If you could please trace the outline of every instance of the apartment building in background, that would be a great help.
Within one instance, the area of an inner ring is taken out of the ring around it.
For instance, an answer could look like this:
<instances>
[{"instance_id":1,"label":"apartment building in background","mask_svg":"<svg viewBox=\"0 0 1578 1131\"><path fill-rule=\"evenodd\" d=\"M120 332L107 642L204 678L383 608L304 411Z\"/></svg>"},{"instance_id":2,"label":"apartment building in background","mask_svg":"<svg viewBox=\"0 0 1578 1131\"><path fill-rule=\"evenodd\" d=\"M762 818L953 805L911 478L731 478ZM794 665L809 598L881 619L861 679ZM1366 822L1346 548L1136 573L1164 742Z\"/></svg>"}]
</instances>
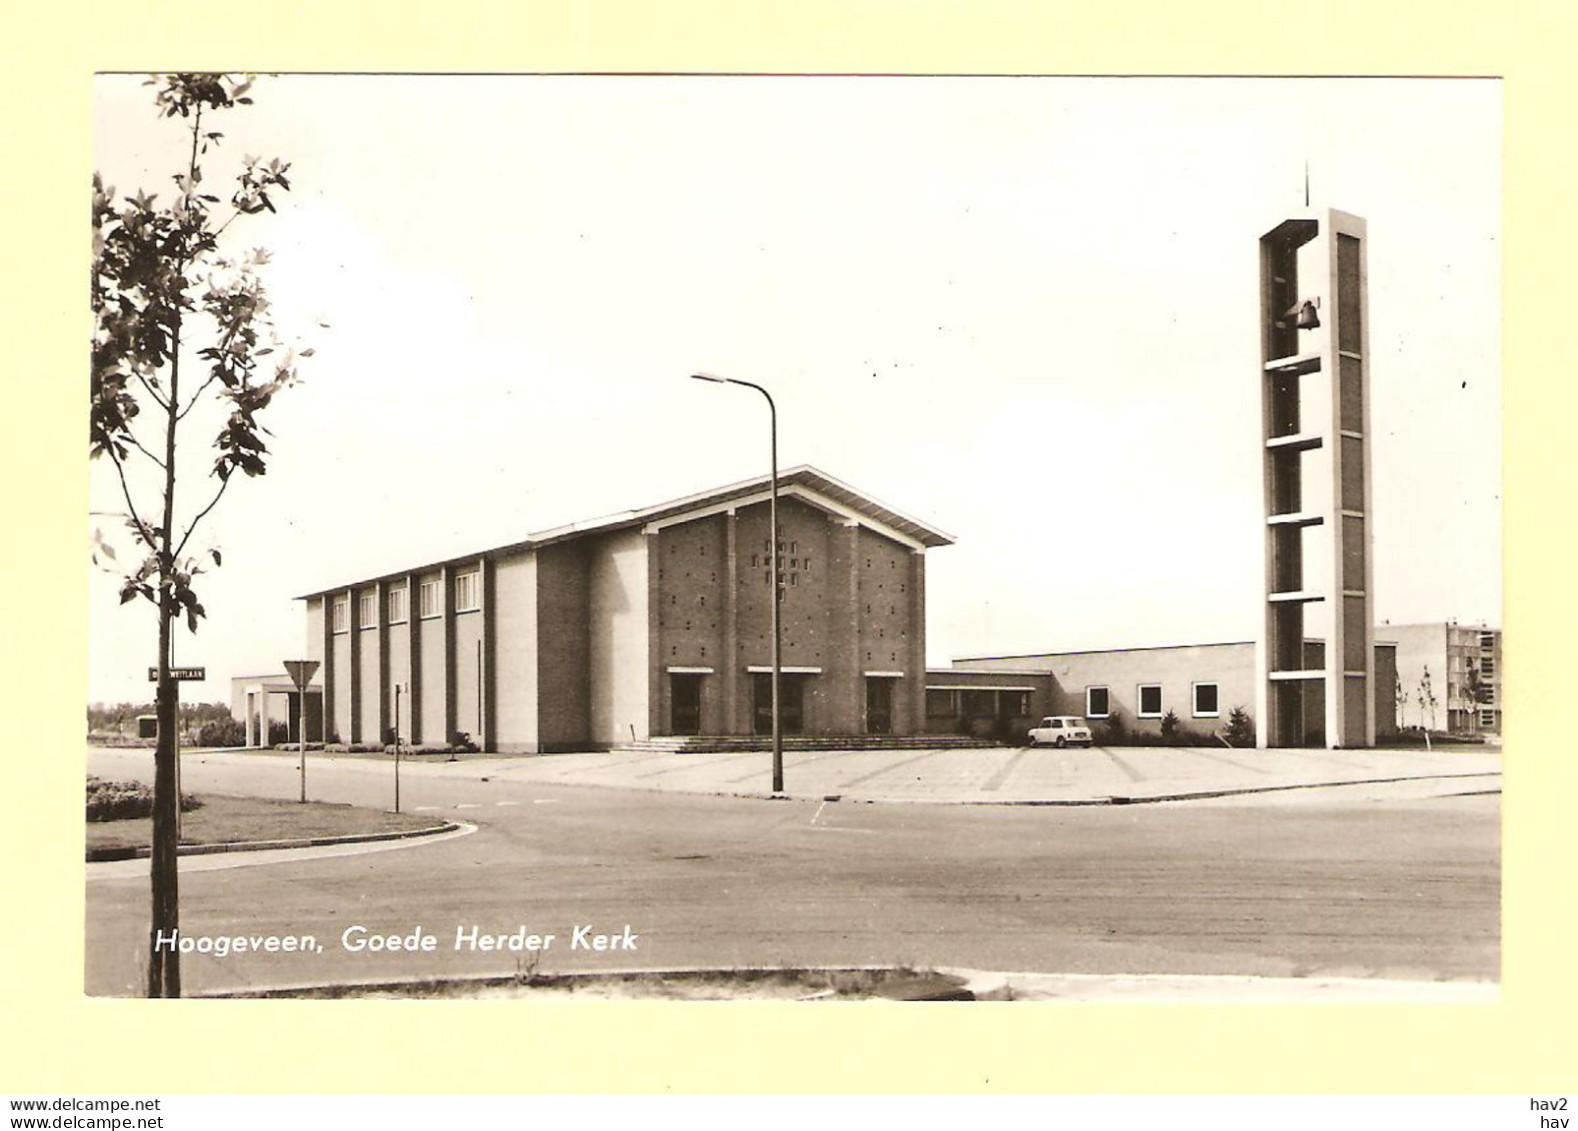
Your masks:
<instances>
[{"instance_id":1,"label":"apartment building in background","mask_svg":"<svg viewBox=\"0 0 1578 1131\"><path fill-rule=\"evenodd\" d=\"M1397 641L1398 705L1399 725L1406 727L1426 726L1456 734L1502 734L1502 630L1483 624L1462 624L1451 620L1400 625L1387 623L1380 629L1388 638ZM1435 699L1433 718L1429 698ZM1424 682L1428 674L1428 694Z\"/></svg>"}]
</instances>

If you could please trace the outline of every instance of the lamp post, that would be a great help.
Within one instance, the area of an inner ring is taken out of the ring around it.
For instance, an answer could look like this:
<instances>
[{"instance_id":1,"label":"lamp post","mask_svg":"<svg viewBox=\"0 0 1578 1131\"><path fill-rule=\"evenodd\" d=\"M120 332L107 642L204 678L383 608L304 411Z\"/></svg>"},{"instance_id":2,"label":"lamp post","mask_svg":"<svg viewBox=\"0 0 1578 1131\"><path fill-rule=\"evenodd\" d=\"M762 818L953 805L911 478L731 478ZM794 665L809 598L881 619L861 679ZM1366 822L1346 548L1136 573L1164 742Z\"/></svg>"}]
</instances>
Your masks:
<instances>
[{"instance_id":1,"label":"lamp post","mask_svg":"<svg viewBox=\"0 0 1578 1131\"><path fill-rule=\"evenodd\" d=\"M769 553L770 569L772 646L771 650L772 792L777 795L783 792L783 760L780 703L781 652L780 605L783 596L779 565L779 527L777 519L778 494L776 408L770 393L762 386L746 381L700 373L691 375L693 379L741 386L753 389L762 394L768 404L770 415L771 487L770 492L770 542ZM726 662L733 662L735 658L729 657Z\"/></svg>"},{"instance_id":2,"label":"lamp post","mask_svg":"<svg viewBox=\"0 0 1578 1131\"><path fill-rule=\"evenodd\" d=\"M400 764L401 756L400 733L400 712L402 685L397 682L394 686L395 700L394 751L394 812L398 814L400 810Z\"/></svg>"}]
</instances>

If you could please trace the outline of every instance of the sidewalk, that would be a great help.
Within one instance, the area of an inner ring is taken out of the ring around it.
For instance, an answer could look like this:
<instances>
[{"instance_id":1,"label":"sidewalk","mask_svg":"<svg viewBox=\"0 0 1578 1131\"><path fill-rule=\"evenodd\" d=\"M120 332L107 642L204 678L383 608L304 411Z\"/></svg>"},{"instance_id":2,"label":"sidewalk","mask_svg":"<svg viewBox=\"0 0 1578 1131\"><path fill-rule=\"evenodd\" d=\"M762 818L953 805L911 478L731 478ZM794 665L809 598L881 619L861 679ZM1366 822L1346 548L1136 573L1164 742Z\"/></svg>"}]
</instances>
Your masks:
<instances>
[{"instance_id":1,"label":"sidewalk","mask_svg":"<svg viewBox=\"0 0 1578 1131\"><path fill-rule=\"evenodd\" d=\"M1387 749L1326 751L1143 747L1083 749L1030 748L798 752L784 753L786 794L793 798L947 803L1081 805L1192 799L1253 794L1308 796L1308 787L1347 785L1329 796L1356 796L1359 789L1378 796L1439 796L1500 791L1501 754L1478 751L1433 752ZM764 796L771 792L770 754L756 752L712 754L600 753L478 758L452 763L407 764L404 771L412 776L607 787L677 793ZM331 756L309 755L310 764L325 758L342 767L385 775L389 768L377 760L340 761ZM233 754L220 757L251 758L261 755Z\"/></svg>"}]
</instances>

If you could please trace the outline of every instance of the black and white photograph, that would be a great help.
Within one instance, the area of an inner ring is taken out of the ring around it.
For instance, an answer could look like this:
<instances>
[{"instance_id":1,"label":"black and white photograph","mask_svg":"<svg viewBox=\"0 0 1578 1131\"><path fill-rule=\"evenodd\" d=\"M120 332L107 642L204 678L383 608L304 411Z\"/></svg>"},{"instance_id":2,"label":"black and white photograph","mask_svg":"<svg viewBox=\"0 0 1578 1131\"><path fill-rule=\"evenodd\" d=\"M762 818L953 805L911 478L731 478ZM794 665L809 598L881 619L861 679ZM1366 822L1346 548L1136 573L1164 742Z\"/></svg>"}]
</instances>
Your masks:
<instances>
[{"instance_id":1,"label":"black and white photograph","mask_svg":"<svg viewBox=\"0 0 1578 1131\"><path fill-rule=\"evenodd\" d=\"M87 997L556 1000L1496 1004L1502 992L1502 83L1492 78L1374 78L101 72L92 87L92 275L84 970Z\"/></svg>"}]
</instances>

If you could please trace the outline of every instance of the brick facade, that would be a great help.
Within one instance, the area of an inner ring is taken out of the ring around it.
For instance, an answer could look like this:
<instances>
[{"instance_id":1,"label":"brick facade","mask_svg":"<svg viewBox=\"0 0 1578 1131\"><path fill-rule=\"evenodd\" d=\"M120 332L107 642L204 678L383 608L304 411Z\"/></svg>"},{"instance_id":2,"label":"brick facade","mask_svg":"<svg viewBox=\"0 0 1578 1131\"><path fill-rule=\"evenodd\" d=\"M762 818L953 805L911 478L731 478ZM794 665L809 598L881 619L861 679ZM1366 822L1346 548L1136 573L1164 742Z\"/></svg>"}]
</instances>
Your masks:
<instances>
[{"instance_id":1,"label":"brick facade","mask_svg":"<svg viewBox=\"0 0 1578 1131\"><path fill-rule=\"evenodd\" d=\"M776 546L764 486L759 481L643 512L638 516L371 580L307 597L309 635L326 661L323 682L332 733L347 742L380 742L394 722L393 683L402 683L401 738L439 744L462 732L488 750L531 751L601 748L683 730L710 735L747 735L762 731L771 658L772 558L780 558L780 609L786 732L807 734L920 733L925 729L924 550L951 540L808 468L783 475ZM389 623L389 592L406 588L406 622ZM474 574L480 609L460 608L462 578ZM364 627L360 600L370 593L379 611ZM437 585L436 601L423 616L423 584ZM332 606L346 601L348 622L336 630Z\"/></svg>"},{"instance_id":2,"label":"brick facade","mask_svg":"<svg viewBox=\"0 0 1578 1131\"><path fill-rule=\"evenodd\" d=\"M656 734L676 733L675 688L693 680L699 684L699 734L750 734L756 731L758 674L771 665L772 556L780 558L782 679L799 683L797 734L840 735L868 733L868 679L890 680L894 709L887 729L893 733L919 733L917 703L923 694L924 608L913 591L923 583L921 552L838 514L793 498L780 501L778 547L774 550L766 502L664 527L658 534L656 667L660 676Z\"/></svg>"}]
</instances>

